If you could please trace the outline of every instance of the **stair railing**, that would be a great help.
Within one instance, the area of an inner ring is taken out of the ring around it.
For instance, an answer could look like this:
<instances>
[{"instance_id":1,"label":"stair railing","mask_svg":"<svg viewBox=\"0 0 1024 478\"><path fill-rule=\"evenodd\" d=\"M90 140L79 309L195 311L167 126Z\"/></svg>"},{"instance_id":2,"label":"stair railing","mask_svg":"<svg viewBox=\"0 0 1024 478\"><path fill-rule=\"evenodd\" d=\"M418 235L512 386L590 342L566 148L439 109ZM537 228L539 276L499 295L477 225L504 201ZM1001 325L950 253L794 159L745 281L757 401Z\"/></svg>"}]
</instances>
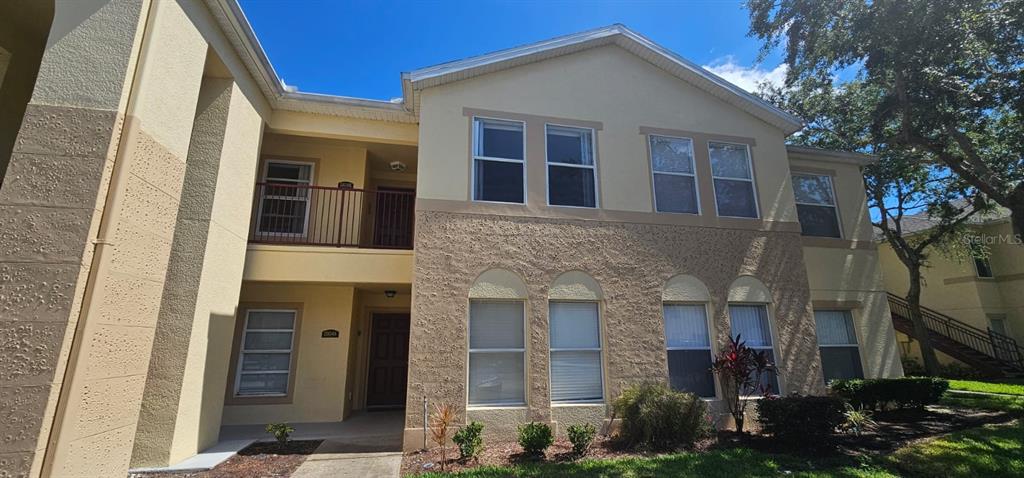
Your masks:
<instances>
[{"instance_id":1,"label":"stair railing","mask_svg":"<svg viewBox=\"0 0 1024 478\"><path fill-rule=\"evenodd\" d=\"M924 322L928 329L990 357L1006 363L1024 371L1024 352L1014 339L990 329L982 330L953 318L922 306L921 311ZM912 321L909 303L903 298L888 292L888 301L892 314L908 321Z\"/></svg>"}]
</instances>

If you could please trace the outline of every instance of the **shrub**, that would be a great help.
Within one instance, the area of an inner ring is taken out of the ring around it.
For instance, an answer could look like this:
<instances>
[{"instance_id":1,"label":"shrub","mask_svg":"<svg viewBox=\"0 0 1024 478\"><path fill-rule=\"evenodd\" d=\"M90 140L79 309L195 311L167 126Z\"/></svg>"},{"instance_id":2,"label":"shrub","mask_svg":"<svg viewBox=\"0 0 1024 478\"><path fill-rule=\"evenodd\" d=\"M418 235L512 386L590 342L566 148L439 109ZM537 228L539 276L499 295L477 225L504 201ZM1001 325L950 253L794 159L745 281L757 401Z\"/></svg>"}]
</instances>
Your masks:
<instances>
[{"instance_id":1,"label":"shrub","mask_svg":"<svg viewBox=\"0 0 1024 478\"><path fill-rule=\"evenodd\" d=\"M431 439L441 448L441 456L440 469L444 472L446 461L446 442L453 423L455 422L458 412L452 404L445 403L436 406L433 412L429 416Z\"/></svg>"},{"instance_id":2,"label":"shrub","mask_svg":"<svg viewBox=\"0 0 1024 478\"><path fill-rule=\"evenodd\" d=\"M576 456L584 456L587 452L596 434L596 429L594 425L589 423L569 425L566 431L569 439L573 446L573 451Z\"/></svg>"},{"instance_id":3,"label":"shrub","mask_svg":"<svg viewBox=\"0 0 1024 478\"><path fill-rule=\"evenodd\" d=\"M945 364L940 364L939 369L938 376L942 378L953 379L974 379L984 377L984 374L978 370L956 362L952 362ZM910 376L928 376L927 372L922 364L916 358L910 357L903 357L902 362L905 375Z\"/></svg>"},{"instance_id":4,"label":"shrub","mask_svg":"<svg viewBox=\"0 0 1024 478\"><path fill-rule=\"evenodd\" d=\"M692 446L695 441L705 436L709 431L706 403L693 393L674 391L663 384L646 383L626 388L613 404L615 414L622 418L621 438L631 445L653 450L664 450Z\"/></svg>"},{"instance_id":5,"label":"shrub","mask_svg":"<svg viewBox=\"0 0 1024 478\"><path fill-rule=\"evenodd\" d=\"M518 427L518 442L527 454L536 455L542 455L547 448L553 444L554 439L552 431L549 425L542 423L532 422Z\"/></svg>"},{"instance_id":6,"label":"shrub","mask_svg":"<svg viewBox=\"0 0 1024 478\"><path fill-rule=\"evenodd\" d=\"M736 432L742 432L746 411L749 401L740 398L759 394L767 396L772 392L769 386L762 386L758 380L767 372L773 371L775 367L767 351L753 349L746 346L745 342L741 341L742 336L738 335L734 338L730 337L729 345L716 356L711 369L719 376L722 388L724 401L736 425Z\"/></svg>"},{"instance_id":7,"label":"shrub","mask_svg":"<svg viewBox=\"0 0 1024 478\"><path fill-rule=\"evenodd\" d=\"M473 421L467 425L459 429L453 436L452 441L458 446L460 454L460 459L465 460L472 458L477 458L482 450L483 446L482 434L483 424Z\"/></svg>"},{"instance_id":8,"label":"shrub","mask_svg":"<svg viewBox=\"0 0 1024 478\"><path fill-rule=\"evenodd\" d=\"M866 408L870 410L878 410L883 409L891 405L897 408L922 408L926 405L937 403L949 386L948 380L930 377L907 377L892 379L853 379L832 381L829 386L833 393L847 400L856 408Z\"/></svg>"},{"instance_id":9,"label":"shrub","mask_svg":"<svg viewBox=\"0 0 1024 478\"><path fill-rule=\"evenodd\" d=\"M814 447L831 443L836 428L844 422L844 403L841 398L833 396L803 396L795 394L783 397L767 397L757 401L758 420L762 426L762 431L788 444Z\"/></svg>"},{"instance_id":10,"label":"shrub","mask_svg":"<svg viewBox=\"0 0 1024 478\"><path fill-rule=\"evenodd\" d=\"M266 425L265 430L268 433L274 436L277 441L282 444L287 443L291 433L295 432L294 428L285 423L271 423Z\"/></svg>"},{"instance_id":11,"label":"shrub","mask_svg":"<svg viewBox=\"0 0 1024 478\"><path fill-rule=\"evenodd\" d=\"M855 408L848 403L843 403L846 409L844 413L844 421L840 428L845 432L852 433L858 437L860 437L864 431L873 429L878 425L873 419L873 412L860 408Z\"/></svg>"}]
</instances>

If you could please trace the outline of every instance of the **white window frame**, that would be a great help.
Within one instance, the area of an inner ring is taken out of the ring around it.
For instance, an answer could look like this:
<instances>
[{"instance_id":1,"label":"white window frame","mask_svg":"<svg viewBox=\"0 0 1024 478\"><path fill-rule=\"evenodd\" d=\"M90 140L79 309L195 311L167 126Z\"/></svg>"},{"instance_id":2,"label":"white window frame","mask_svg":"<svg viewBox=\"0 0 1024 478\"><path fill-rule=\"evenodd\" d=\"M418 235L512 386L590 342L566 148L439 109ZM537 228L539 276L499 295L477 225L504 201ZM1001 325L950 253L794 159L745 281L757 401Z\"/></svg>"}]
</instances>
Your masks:
<instances>
[{"instance_id":1,"label":"white window frame","mask_svg":"<svg viewBox=\"0 0 1024 478\"><path fill-rule=\"evenodd\" d=\"M707 143L709 166L711 167L712 185L715 196L715 204L716 216L743 219L761 219L756 178L752 160L752 153L748 144L725 141L709 140ZM755 217L739 216L724 216L719 213L717 201L718 194L714 179L733 181L747 181L751 183L752 193L755 209ZM751 177L748 179L742 178L720 177L715 175L713 164L711 157L711 143L739 146L745 147L748 166Z\"/></svg>"},{"instance_id":2,"label":"white window frame","mask_svg":"<svg viewBox=\"0 0 1024 478\"><path fill-rule=\"evenodd\" d=\"M598 160L596 146L596 131L594 128L572 125L567 125L555 123L545 123L544 133L545 169L545 185L547 205L551 207L560 207L584 209L597 209L601 207L600 202L600 194L597 164ZM552 165L560 167L570 167L593 170L594 194L594 206L557 205L551 204L550 197L550 169ZM590 143L591 159L593 164L589 165L582 165L567 163L555 162L551 162L548 157L548 128L551 126L561 128L590 131Z\"/></svg>"},{"instance_id":3,"label":"white window frame","mask_svg":"<svg viewBox=\"0 0 1024 478\"><path fill-rule=\"evenodd\" d=\"M523 343L523 348L498 348L476 349L470 347L472 330L470 313L472 307L467 307L467 332L466 336L467 356L465 381L466 387L466 399L467 409L491 409L514 408L519 409L527 406L527 395L529 391L529 373L526 348L528 337L526 327L526 321L527 305L526 300L518 299L483 299L471 298L469 302L484 302L517 303L521 305L522 309ZM473 404L469 402L469 375L471 367L470 363L474 353L511 353L514 352L522 353L523 367L523 402L495 403Z\"/></svg>"},{"instance_id":4,"label":"white window frame","mask_svg":"<svg viewBox=\"0 0 1024 478\"><path fill-rule=\"evenodd\" d=\"M664 301L662 302L662 315L663 329L666 320L664 310L665 306L702 306L704 310L706 329L708 336L708 347L674 347L668 346L668 341L667 332L665 335L666 347L666 351L679 350L709 350L711 361L713 365L716 355L715 341L711 339L712 324L709 305L707 302ZM718 378L715 373L711 373L713 385L715 392L712 397L699 397L708 401L719 399L720 393Z\"/></svg>"},{"instance_id":5,"label":"white window frame","mask_svg":"<svg viewBox=\"0 0 1024 478\"><path fill-rule=\"evenodd\" d=\"M552 376L551 372L552 354L556 352L582 352L587 351L594 352L598 352L599 370L599 376L601 391L601 398L597 399L583 400L551 400L551 404L555 406L562 405L587 404L600 404L605 402L606 391L605 390L603 345L604 335L602 331L602 309L600 301L572 300L549 300L548 314L549 328L549 355L548 366L549 390L551 390L551 384ZM550 346L550 324L551 320L550 311L550 303L580 303L595 304L597 312L597 323L598 343L599 347L595 348L555 348Z\"/></svg>"},{"instance_id":6,"label":"white window frame","mask_svg":"<svg viewBox=\"0 0 1024 478\"><path fill-rule=\"evenodd\" d=\"M501 204L526 204L528 200L527 194L528 190L527 184L528 178L526 163L527 151L526 146L526 130L527 126L525 121L483 116L473 116L471 120L471 154L472 160L470 182L470 197L473 202L477 202ZM477 161L488 161L521 164L522 170L523 198L522 202L499 201L480 199L476 198ZM480 141L478 124L483 121L492 121L508 123L518 123L521 128L523 159L502 158L478 155Z\"/></svg>"},{"instance_id":7,"label":"white window frame","mask_svg":"<svg viewBox=\"0 0 1024 478\"><path fill-rule=\"evenodd\" d=\"M315 162L280 159L265 159L264 164L262 178L264 184L259 203L257 231L260 236L265 237L304 237L308 234L308 230L315 174ZM305 201L303 227L301 233L288 233L267 231L263 231L263 215L264 201L268 199L274 200ZM301 199L291 196L266 195L269 185L268 176L271 164L283 164L305 166L309 166L310 176L308 181L275 178L273 183L286 183L307 186L305 199Z\"/></svg>"},{"instance_id":8,"label":"white window frame","mask_svg":"<svg viewBox=\"0 0 1024 478\"><path fill-rule=\"evenodd\" d=\"M277 309L263 308L261 309L250 309L246 310L239 346L235 374L234 397L239 398L262 397L287 397L291 391L291 376L294 357L297 323L299 316L298 310L285 308ZM246 350L246 337L249 332L249 318L253 312L290 312L292 316L292 329L253 329L262 332L290 332L292 337L289 349L272 349ZM239 392L242 374L286 374L286 391L282 393L251 393L243 394ZM289 366L287 371L243 371L245 353L262 354L282 354L287 353L289 357Z\"/></svg>"},{"instance_id":9,"label":"white window frame","mask_svg":"<svg viewBox=\"0 0 1024 478\"><path fill-rule=\"evenodd\" d=\"M702 205L700 199L700 190L699 181L697 176L695 152L696 152L696 143L694 139L689 137L652 134L647 135L647 142L648 154L650 162L652 193L655 213L672 214L701 215L702 211ZM693 177L697 209L696 213L667 211L661 211L658 209L657 194L657 189L655 176L659 174L688 177ZM691 164L692 174L675 172L656 171L654 166L655 162L652 140L655 138L663 138L689 141L691 145Z\"/></svg>"},{"instance_id":10,"label":"white window frame","mask_svg":"<svg viewBox=\"0 0 1024 478\"><path fill-rule=\"evenodd\" d=\"M972 256L972 260L977 278L982 279L993 279L995 276L992 264L988 257L980 258ZM979 266L979 261L983 262L987 267L990 275L982 275Z\"/></svg>"},{"instance_id":11,"label":"white window frame","mask_svg":"<svg viewBox=\"0 0 1024 478\"><path fill-rule=\"evenodd\" d=\"M773 361L776 367L774 371L779 390L774 391L777 395L782 396L786 395L783 391L785 387L782 374L780 368L778 367L780 356L777 346L778 342L773 318L771 312L770 304L762 302L726 302L726 309L729 319L729 330L732 338L736 338L733 329L731 311L729 307L734 305L739 306L755 306L764 308L768 325L769 333L772 343L770 347L746 345L750 348L757 350L771 350L773 353ZM743 396L744 399L759 398L759 396Z\"/></svg>"},{"instance_id":12,"label":"white window frame","mask_svg":"<svg viewBox=\"0 0 1024 478\"><path fill-rule=\"evenodd\" d=\"M840 214L839 215L838 205L833 178L829 175L804 172L792 172L791 176L799 176L825 178L828 184L830 194L833 204L820 204L795 201L796 205L800 205L818 207L832 207L836 219L839 235L833 237L837 238L844 238L843 226ZM809 237L831 237L833 236L806 236ZM794 200L796 195L794 192Z\"/></svg>"},{"instance_id":13,"label":"white window frame","mask_svg":"<svg viewBox=\"0 0 1024 478\"><path fill-rule=\"evenodd\" d=\"M820 338L816 337L817 344L819 348L819 360L821 360L820 352L820 348L848 348L852 347L856 348L858 359L860 362L862 375L865 368L864 359L859 344L860 340L859 331L856 326L856 320L852 310L846 309L822 308L822 309L813 309L812 314L819 312L845 312L851 323L854 334L854 343L850 344L820 344ZM814 314L815 326L817 326L817 316ZM824 367L822 364L822 372L824 372Z\"/></svg>"}]
</instances>

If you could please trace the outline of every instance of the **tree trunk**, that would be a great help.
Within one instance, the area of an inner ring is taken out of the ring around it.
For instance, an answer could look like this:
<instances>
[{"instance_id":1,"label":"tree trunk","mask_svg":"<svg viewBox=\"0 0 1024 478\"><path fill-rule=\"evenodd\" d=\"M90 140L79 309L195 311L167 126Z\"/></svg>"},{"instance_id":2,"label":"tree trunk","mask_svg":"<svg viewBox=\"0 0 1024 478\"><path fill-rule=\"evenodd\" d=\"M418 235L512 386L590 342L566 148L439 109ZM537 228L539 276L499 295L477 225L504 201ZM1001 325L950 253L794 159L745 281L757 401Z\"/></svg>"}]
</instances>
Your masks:
<instances>
[{"instance_id":1,"label":"tree trunk","mask_svg":"<svg viewBox=\"0 0 1024 478\"><path fill-rule=\"evenodd\" d=\"M1017 235L1017 239L1024 241L1024 181L1016 186L1010 194L1007 202L1004 206L1010 209L1013 232ZM1024 244L1024 242L1018 242L1018 244Z\"/></svg>"},{"instance_id":2,"label":"tree trunk","mask_svg":"<svg viewBox=\"0 0 1024 478\"><path fill-rule=\"evenodd\" d=\"M928 375L933 376L938 376L939 372L939 364L934 350L930 342L929 335L929 331L924 321L920 305L921 285L921 265L916 263L908 267L910 284L906 299L908 303L915 337L919 342L924 367Z\"/></svg>"},{"instance_id":3,"label":"tree trunk","mask_svg":"<svg viewBox=\"0 0 1024 478\"><path fill-rule=\"evenodd\" d=\"M745 417L741 414L742 415L734 416L734 419L737 433L742 433L743 431Z\"/></svg>"}]
</instances>

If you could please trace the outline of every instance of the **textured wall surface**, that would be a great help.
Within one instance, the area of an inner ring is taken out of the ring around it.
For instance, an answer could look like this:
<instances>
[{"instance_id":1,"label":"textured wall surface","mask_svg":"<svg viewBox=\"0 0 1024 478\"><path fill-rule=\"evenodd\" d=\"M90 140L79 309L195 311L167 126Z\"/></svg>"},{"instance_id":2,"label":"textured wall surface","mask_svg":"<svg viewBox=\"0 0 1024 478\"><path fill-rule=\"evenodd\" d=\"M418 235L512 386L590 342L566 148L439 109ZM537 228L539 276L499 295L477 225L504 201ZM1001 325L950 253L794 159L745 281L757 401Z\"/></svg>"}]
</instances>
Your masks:
<instances>
[{"instance_id":1,"label":"textured wall surface","mask_svg":"<svg viewBox=\"0 0 1024 478\"><path fill-rule=\"evenodd\" d=\"M415 271L408 400L416 404L425 396L433 403L448 401L464 408L466 401L468 295L471 284L482 272L494 268L504 268L521 276L527 285L527 409L520 415L529 420L551 421L559 415L576 415L569 411L551 412L548 385L548 295L550 286L564 271L584 271L595 279L604 292L602 324L605 336L604 356L606 397L616 397L624 386L643 380L668 380L661 306L663 287L676 274L690 274L706 284L711 294L712 339L722 345L730 334L726 302L730 284L740 275L752 275L767 285L771 293L770 313L778 340L777 346L783 392L819 392L823 387L807 281L798 234L792 233L708 228L447 213L417 210ZM411 440L422 419L419 406L407 410L407 436ZM471 418L502 412L471 410Z\"/></svg>"}]
</instances>

